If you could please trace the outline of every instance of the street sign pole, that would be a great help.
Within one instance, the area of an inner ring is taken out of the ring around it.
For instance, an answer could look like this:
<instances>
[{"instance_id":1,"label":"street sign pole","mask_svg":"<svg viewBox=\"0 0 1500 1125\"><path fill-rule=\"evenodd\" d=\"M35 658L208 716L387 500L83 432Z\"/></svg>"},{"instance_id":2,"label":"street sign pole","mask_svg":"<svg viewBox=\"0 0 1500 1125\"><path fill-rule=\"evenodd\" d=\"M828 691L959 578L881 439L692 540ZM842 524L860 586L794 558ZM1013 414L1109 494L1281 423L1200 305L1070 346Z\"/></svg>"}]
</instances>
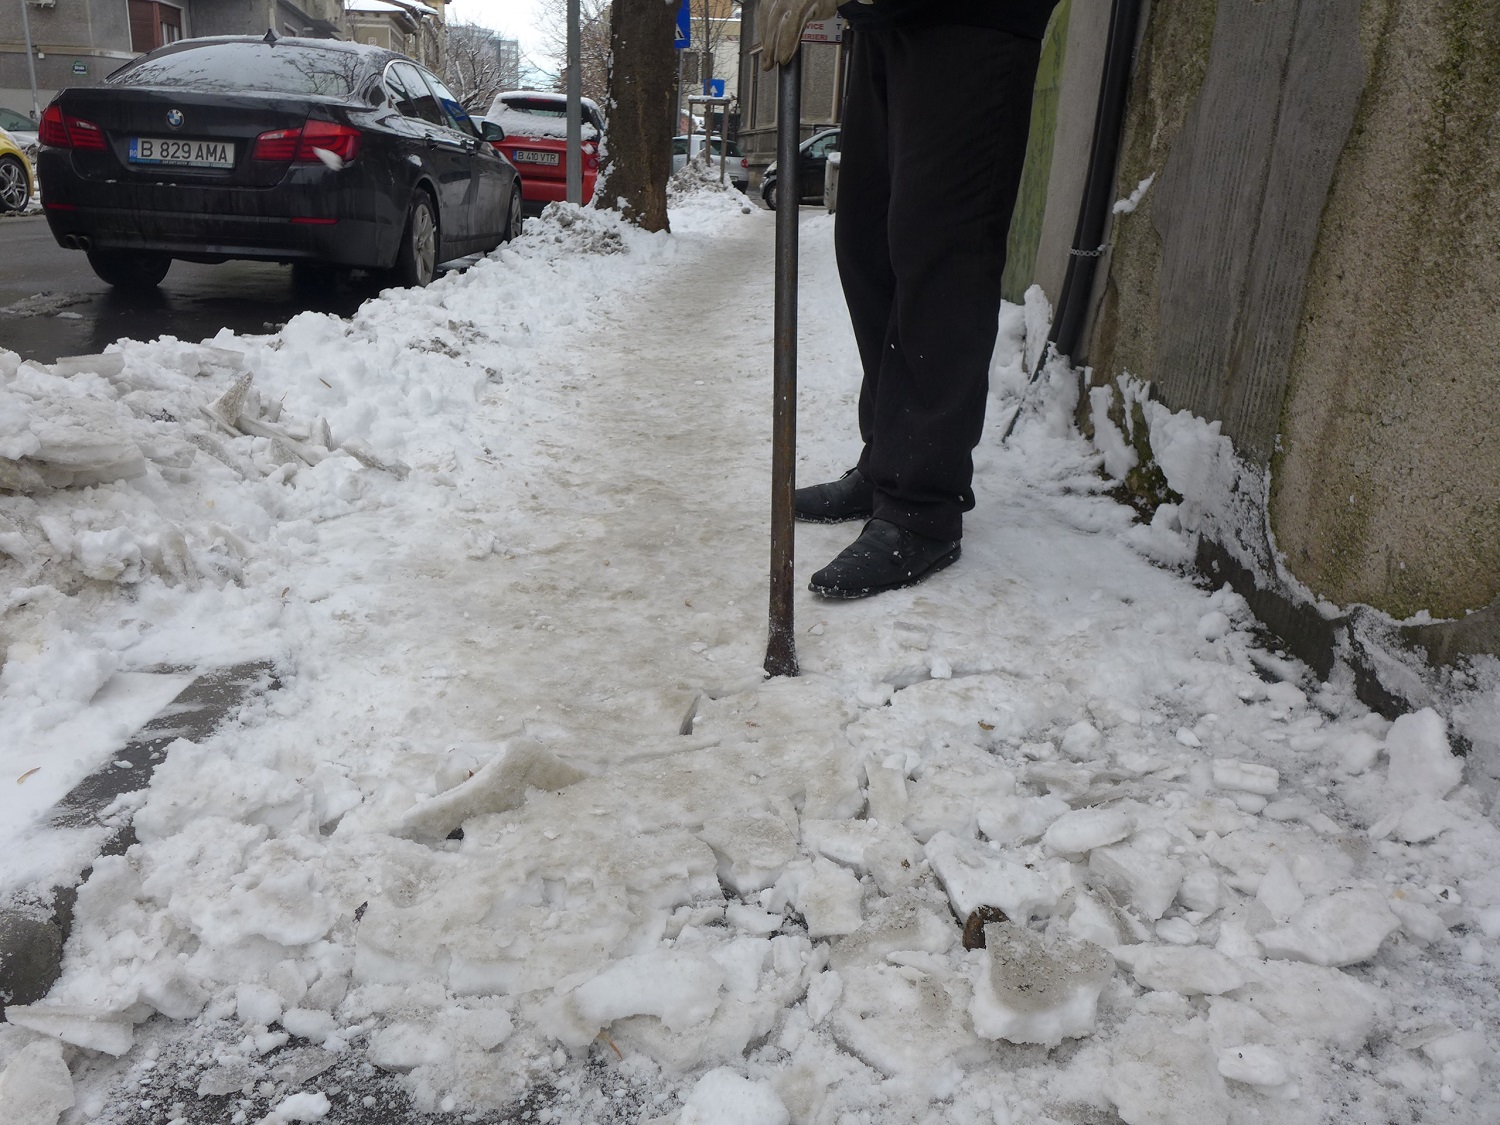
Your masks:
<instances>
[{"instance_id":1,"label":"street sign pole","mask_svg":"<svg viewBox=\"0 0 1500 1125\"><path fill-rule=\"evenodd\" d=\"M691 45L691 17L690 0L683 0L676 21L674 47L678 53L677 104L677 119L673 122L672 134L676 135L680 129L683 103L684 51ZM691 119L688 129L691 133ZM691 148L688 157L691 158Z\"/></svg>"},{"instance_id":2,"label":"street sign pole","mask_svg":"<svg viewBox=\"0 0 1500 1125\"><path fill-rule=\"evenodd\" d=\"M581 97L581 0L568 0L567 59L568 72L567 85L567 113L566 198L569 203L577 205L582 204Z\"/></svg>"},{"instance_id":3,"label":"street sign pole","mask_svg":"<svg viewBox=\"0 0 1500 1125\"><path fill-rule=\"evenodd\" d=\"M801 197L799 164L801 73L801 49L780 69L777 118L778 204L776 212L775 258L773 416L770 597L768 643L764 669L771 676L796 676L799 672L794 633L794 496L795 482L798 244L799 201Z\"/></svg>"},{"instance_id":4,"label":"street sign pole","mask_svg":"<svg viewBox=\"0 0 1500 1125\"><path fill-rule=\"evenodd\" d=\"M20 4L23 31L24 36L32 102L32 122L40 122L40 110L37 83L34 62L34 51L29 24L29 15L27 9L27 0L17 0Z\"/></svg>"}]
</instances>

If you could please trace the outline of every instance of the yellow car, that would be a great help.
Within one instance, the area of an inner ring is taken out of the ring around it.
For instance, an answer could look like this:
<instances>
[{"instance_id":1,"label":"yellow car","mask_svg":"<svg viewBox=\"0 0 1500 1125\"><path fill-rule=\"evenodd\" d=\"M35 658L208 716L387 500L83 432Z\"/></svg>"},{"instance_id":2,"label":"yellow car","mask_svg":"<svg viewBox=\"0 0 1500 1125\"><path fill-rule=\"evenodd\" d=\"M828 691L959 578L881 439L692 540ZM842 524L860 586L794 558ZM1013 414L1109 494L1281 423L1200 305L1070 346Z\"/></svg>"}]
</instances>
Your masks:
<instances>
[{"instance_id":1,"label":"yellow car","mask_svg":"<svg viewBox=\"0 0 1500 1125\"><path fill-rule=\"evenodd\" d=\"M24 151L11 135L0 128L0 213L21 211L26 208L35 189L35 177L31 164Z\"/></svg>"}]
</instances>

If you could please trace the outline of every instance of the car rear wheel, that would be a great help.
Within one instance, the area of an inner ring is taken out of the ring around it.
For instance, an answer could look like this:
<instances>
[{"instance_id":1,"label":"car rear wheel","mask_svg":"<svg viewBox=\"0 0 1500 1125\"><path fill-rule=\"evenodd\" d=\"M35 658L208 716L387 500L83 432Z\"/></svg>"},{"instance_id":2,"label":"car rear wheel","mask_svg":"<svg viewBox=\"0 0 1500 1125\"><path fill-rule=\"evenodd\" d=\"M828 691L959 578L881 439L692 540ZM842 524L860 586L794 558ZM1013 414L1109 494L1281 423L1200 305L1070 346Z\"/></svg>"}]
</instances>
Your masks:
<instances>
[{"instance_id":1,"label":"car rear wheel","mask_svg":"<svg viewBox=\"0 0 1500 1125\"><path fill-rule=\"evenodd\" d=\"M507 221L503 241L508 243L519 237L522 232L523 224L523 216L522 211L523 205L521 188L518 184L513 189L509 200Z\"/></svg>"},{"instance_id":2,"label":"car rear wheel","mask_svg":"<svg viewBox=\"0 0 1500 1125\"><path fill-rule=\"evenodd\" d=\"M392 274L394 284L403 287L425 287L433 280L437 263L438 229L430 196L419 190L414 196Z\"/></svg>"},{"instance_id":3,"label":"car rear wheel","mask_svg":"<svg viewBox=\"0 0 1500 1125\"><path fill-rule=\"evenodd\" d=\"M22 211L29 201L30 191L30 184L27 170L19 158L13 155L0 156L0 211Z\"/></svg>"},{"instance_id":4,"label":"car rear wheel","mask_svg":"<svg viewBox=\"0 0 1500 1125\"><path fill-rule=\"evenodd\" d=\"M171 259L164 255L146 252L90 249L87 253L89 264L99 278L112 286L123 288L154 288L164 279L171 265Z\"/></svg>"}]
</instances>

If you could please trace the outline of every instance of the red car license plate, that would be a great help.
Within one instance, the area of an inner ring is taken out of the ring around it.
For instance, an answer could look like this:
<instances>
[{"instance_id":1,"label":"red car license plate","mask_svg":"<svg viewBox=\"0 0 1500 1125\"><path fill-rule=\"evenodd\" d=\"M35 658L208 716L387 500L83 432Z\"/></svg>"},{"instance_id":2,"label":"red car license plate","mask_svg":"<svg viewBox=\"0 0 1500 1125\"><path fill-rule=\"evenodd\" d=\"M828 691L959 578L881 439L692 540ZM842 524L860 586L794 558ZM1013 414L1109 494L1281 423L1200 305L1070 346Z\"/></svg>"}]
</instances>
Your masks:
<instances>
[{"instance_id":1,"label":"red car license plate","mask_svg":"<svg viewBox=\"0 0 1500 1125\"><path fill-rule=\"evenodd\" d=\"M560 163L559 153L553 152L517 149L513 158L519 162L527 162L555 166Z\"/></svg>"}]
</instances>

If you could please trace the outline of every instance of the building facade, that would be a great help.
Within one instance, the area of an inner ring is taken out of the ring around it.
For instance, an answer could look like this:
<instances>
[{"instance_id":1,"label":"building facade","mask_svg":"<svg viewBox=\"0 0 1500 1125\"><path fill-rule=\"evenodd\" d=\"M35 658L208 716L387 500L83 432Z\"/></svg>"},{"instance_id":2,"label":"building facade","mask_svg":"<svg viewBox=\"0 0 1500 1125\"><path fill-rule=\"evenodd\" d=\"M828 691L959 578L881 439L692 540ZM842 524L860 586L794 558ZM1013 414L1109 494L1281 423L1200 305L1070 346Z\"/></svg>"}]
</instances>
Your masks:
<instances>
[{"instance_id":1,"label":"building facade","mask_svg":"<svg viewBox=\"0 0 1500 1125\"><path fill-rule=\"evenodd\" d=\"M739 99L739 141L756 178L767 165L775 160L778 74L761 70L758 18L764 0L748 0L740 6L739 39L738 95ZM803 76L801 106L802 133L804 137L841 122L848 47L847 37L838 43L805 43L803 49Z\"/></svg>"}]
</instances>

